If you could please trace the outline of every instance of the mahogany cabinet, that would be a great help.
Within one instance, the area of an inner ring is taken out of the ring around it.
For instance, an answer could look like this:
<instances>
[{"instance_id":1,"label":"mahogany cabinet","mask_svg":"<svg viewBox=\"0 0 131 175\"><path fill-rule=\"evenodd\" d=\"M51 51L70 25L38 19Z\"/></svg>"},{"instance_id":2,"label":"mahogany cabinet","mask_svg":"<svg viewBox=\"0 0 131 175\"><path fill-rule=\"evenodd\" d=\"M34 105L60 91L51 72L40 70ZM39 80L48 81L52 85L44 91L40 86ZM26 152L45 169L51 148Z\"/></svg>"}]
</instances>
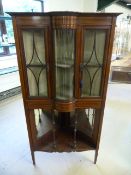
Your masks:
<instances>
[{"instance_id":1,"label":"mahogany cabinet","mask_svg":"<svg viewBox=\"0 0 131 175\"><path fill-rule=\"evenodd\" d=\"M19 68L23 98L26 118L28 131L33 163L35 164L34 151L59 152L67 152L76 151L95 150L95 157L94 162L96 163L98 152L103 117L106 95L110 63L116 18L118 14L114 13L88 13L66 12L31 13L17 13L8 13L13 17L13 22L17 52Z\"/></svg>"}]
</instances>

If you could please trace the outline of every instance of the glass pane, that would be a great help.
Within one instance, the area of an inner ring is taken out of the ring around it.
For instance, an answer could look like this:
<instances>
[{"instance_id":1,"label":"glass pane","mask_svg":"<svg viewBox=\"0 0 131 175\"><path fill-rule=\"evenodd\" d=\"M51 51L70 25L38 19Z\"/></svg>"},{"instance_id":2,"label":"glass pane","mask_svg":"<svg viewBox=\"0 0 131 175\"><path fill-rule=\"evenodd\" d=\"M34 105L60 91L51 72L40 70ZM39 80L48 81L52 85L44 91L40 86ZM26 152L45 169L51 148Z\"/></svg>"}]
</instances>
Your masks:
<instances>
[{"instance_id":1,"label":"glass pane","mask_svg":"<svg viewBox=\"0 0 131 175\"><path fill-rule=\"evenodd\" d=\"M50 132L51 132L51 136L52 136L52 132L53 126L51 125L53 125L52 121L52 117L51 112L41 109L36 109L34 110L35 118L35 123L37 132L37 136L38 138L41 137L46 134Z\"/></svg>"},{"instance_id":2,"label":"glass pane","mask_svg":"<svg viewBox=\"0 0 131 175\"><path fill-rule=\"evenodd\" d=\"M81 95L82 97L93 96L100 96L101 77L102 73L103 64L104 56L105 43L106 37L106 31L104 30L90 30L86 29L84 32L84 60L81 66L82 74L82 80Z\"/></svg>"},{"instance_id":3,"label":"glass pane","mask_svg":"<svg viewBox=\"0 0 131 175\"><path fill-rule=\"evenodd\" d=\"M31 68L27 68L28 83L29 87L30 96L47 96L47 85L46 74L46 70L41 67L40 68L38 67L29 67Z\"/></svg>"},{"instance_id":4,"label":"glass pane","mask_svg":"<svg viewBox=\"0 0 131 175\"><path fill-rule=\"evenodd\" d=\"M48 92L47 91L47 79L46 70L45 53L45 49L44 34L44 30L42 29L26 29L28 30L23 30L22 35L23 33L23 40L25 56L27 70L27 74L28 80L29 90L30 96L47 96Z\"/></svg>"},{"instance_id":5,"label":"glass pane","mask_svg":"<svg viewBox=\"0 0 131 175\"><path fill-rule=\"evenodd\" d=\"M103 63L104 53L105 41L106 35L106 31L104 30L85 30L84 33L84 62L85 62L91 65L96 65L101 64Z\"/></svg>"},{"instance_id":6,"label":"glass pane","mask_svg":"<svg viewBox=\"0 0 131 175\"><path fill-rule=\"evenodd\" d=\"M84 84L83 82L82 93L82 97L91 96L98 96L100 93L100 87L101 77L101 73L102 73L100 68L98 66L97 68L89 67L90 68L85 68L83 71L83 80Z\"/></svg>"},{"instance_id":7,"label":"glass pane","mask_svg":"<svg viewBox=\"0 0 131 175\"><path fill-rule=\"evenodd\" d=\"M65 100L73 98L74 86L74 68L75 50L75 34L74 30L70 29L57 29L54 31L55 43L55 62L56 80L56 98Z\"/></svg>"},{"instance_id":8,"label":"glass pane","mask_svg":"<svg viewBox=\"0 0 131 175\"><path fill-rule=\"evenodd\" d=\"M89 109L82 109L77 111L77 129L79 132L83 132L82 133L91 137L93 133L94 126L95 114L95 109L91 109L91 108Z\"/></svg>"},{"instance_id":9,"label":"glass pane","mask_svg":"<svg viewBox=\"0 0 131 175\"><path fill-rule=\"evenodd\" d=\"M45 51L44 34L44 30L40 29L29 29L27 30L23 30L23 34L24 50L25 54L26 64L37 64L42 65L40 64L45 64Z\"/></svg>"}]
</instances>

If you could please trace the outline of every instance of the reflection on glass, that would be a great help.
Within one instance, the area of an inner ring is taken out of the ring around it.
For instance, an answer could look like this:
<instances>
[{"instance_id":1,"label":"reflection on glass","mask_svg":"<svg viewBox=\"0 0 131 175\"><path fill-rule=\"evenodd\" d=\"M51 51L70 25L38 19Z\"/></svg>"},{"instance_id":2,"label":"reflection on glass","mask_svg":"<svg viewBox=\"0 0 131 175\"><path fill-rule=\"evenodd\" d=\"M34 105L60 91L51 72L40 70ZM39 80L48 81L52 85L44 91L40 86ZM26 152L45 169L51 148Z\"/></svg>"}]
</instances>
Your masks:
<instances>
[{"instance_id":1,"label":"reflection on glass","mask_svg":"<svg viewBox=\"0 0 131 175\"><path fill-rule=\"evenodd\" d=\"M52 132L52 127L53 129L52 124L52 117L51 112L40 109L36 109L34 110L35 118L35 123L37 132L37 136L38 138L41 137L46 134L50 132Z\"/></svg>"},{"instance_id":2,"label":"reflection on glass","mask_svg":"<svg viewBox=\"0 0 131 175\"><path fill-rule=\"evenodd\" d=\"M77 132L79 132L87 136L90 136L91 137L93 133L94 126L95 114L95 109L90 108L88 109L78 109L75 111L71 112L70 117L71 120L70 125L73 128L75 128L75 124L76 124L76 128Z\"/></svg>"},{"instance_id":3,"label":"reflection on glass","mask_svg":"<svg viewBox=\"0 0 131 175\"><path fill-rule=\"evenodd\" d=\"M100 96L100 92L101 78L103 65L104 53L105 46L106 32L105 30L88 30L88 29L84 31L84 60L82 64L81 63L82 79L81 97L94 96Z\"/></svg>"},{"instance_id":4,"label":"reflection on glass","mask_svg":"<svg viewBox=\"0 0 131 175\"><path fill-rule=\"evenodd\" d=\"M81 109L83 110L78 110L77 113L77 122L78 122L77 126L77 130L85 134L85 135L92 136L94 127L95 111L95 109Z\"/></svg>"},{"instance_id":5,"label":"reflection on glass","mask_svg":"<svg viewBox=\"0 0 131 175\"><path fill-rule=\"evenodd\" d=\"M25 56L27 72L28 79L29 89L30 96L47 96L47 83L46 72L45 53L44 33L44 30L40 29L29 29L27 30L23 30L22 35L23 33L23 40Z\"/></svg>"},{"instance_id":6,"label":"reflection on glass","mask_svg":"<svg viewBox=\"0 0 131 175\"><path fill-rule=\"evenodd\" d=\"M74 62L75 54L74 56L75 50L74 52L75 35L74 30L70 29L57 29L54 31L54 35L55 53L55 62L56 80L56 98L66 100L72 98L73 98L74 82Z\"/></svg>"},{"instance_id":7,"label":"reflection on glass","mask_svg":"<svg viewBox=\"0 0 131 175\"><path fill-rule=\"evenodd\" d=\"M34 131L35 131L37 140L41 140L45 145L45 147L50 149L61 150L61 145L63 147L62 148L75 149L81 143L82 139L83 141L88 137L92 138L94 130L95 116L95 109L90 108L88 109L78 109L69 113L62 113L62 114L57 111L49 111L42 109L34 109L34 119L33 123L34 125L33 129L36 128Z\"/></svg>"}]
</instances>

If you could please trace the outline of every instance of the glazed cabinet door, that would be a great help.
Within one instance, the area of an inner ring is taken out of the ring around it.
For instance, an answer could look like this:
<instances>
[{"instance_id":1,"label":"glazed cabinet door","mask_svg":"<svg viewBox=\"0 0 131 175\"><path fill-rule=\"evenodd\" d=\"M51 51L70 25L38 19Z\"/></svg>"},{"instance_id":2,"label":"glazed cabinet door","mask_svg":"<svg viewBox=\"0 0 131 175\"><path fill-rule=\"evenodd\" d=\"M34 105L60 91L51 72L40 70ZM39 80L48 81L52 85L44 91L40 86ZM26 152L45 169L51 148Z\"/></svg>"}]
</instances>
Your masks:
<instances>
[{"instance_id":1,"label":"glazed cabinet door","mask_svg":"<svg viewBox=\"0 0 131 175\"><path fill-rule=\"evenodd\" d=\"M51 96L49 87L50 87L49 59L49 50L50 34L49 36L50 30L50 23L49 19L46 18L48 17L23 17L22 20L19 16L18 19L19 23L16 23L17 27L17 36L15 36L20 38L19 42L19 46L17 43L17 50L20 50L20 55L18 59L20 69L22 69L21 74L21 76L24 82L22 87L24 90L24 94L26 99L47 99Z\"/></svg>"},{"instance_id":2,"label":"glazed cabinet door","mask_svg":"<svg viewBox=\"0 0 131 175\"><path fill-rule=\"evenodd\" d=\"M81 72L80 87L80 97L84 98L95 97L101 97L102 93L103 84L104 78L104 71L106 63L107 58L106 53L106 48L108 44L109 31L108 29L100 28L84 28L83 31L83 53L81 62L80 67Z\"/></svg>"},{"instance_id":3,"label":"glazed cabinet door","mask_svg":"<svg viewBox=\"0 0 131 175\"><path fill-rule=\"evenodd\" d=\"M74 95L74 72L75 54L75 35L76 31L74 29L70 29L56 28L58 29L54 29L54 34L55 58L55 87L56 91L55 94L55 98L61 100L69 100L73 99Z\"/></svg>"},{"instance_id":4,"label":"glazed cabinet door","mask_svg":"<svg viewBox=\"0 0 131 175\"><path fill-rule=\"evenodd\" d=\"M27 29L22 29L22 35L24 50L25 61L25 65L26 69L28 82L29 96L32 97L46 97L48 96L47 75L48 64L47 62L45 44L46 40L45 39L46 31L42 28L43 29L38 28L34 29L29 28Z\"/></svg>"}]
</instances>

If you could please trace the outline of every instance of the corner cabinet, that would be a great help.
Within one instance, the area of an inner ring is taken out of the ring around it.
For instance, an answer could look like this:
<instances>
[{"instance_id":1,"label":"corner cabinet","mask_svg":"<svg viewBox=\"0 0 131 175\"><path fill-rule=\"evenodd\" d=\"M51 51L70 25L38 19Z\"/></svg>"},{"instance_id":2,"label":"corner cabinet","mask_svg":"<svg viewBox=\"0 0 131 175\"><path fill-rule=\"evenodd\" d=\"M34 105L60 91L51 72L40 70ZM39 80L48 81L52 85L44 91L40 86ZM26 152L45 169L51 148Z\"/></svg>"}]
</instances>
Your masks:
<instances>
[{"instance_id":1,"label":"corner cabinet","mask_svg":"<svg viewBox=\"0 0 131 175\"><path fill-rule=\"evenodd\" d=\"M9 13L13 18L13 22L18 60L22 91L26 118L28 131L33 163L35 164L34 151L59 152L67 152L76 151L95 150L95 157L94 162L96 163L98 151L105 103L111 55L116 18L118 14L98 13L87 13L65 12L50 12L46 13Z\"/></svg>"}]
</instances>

